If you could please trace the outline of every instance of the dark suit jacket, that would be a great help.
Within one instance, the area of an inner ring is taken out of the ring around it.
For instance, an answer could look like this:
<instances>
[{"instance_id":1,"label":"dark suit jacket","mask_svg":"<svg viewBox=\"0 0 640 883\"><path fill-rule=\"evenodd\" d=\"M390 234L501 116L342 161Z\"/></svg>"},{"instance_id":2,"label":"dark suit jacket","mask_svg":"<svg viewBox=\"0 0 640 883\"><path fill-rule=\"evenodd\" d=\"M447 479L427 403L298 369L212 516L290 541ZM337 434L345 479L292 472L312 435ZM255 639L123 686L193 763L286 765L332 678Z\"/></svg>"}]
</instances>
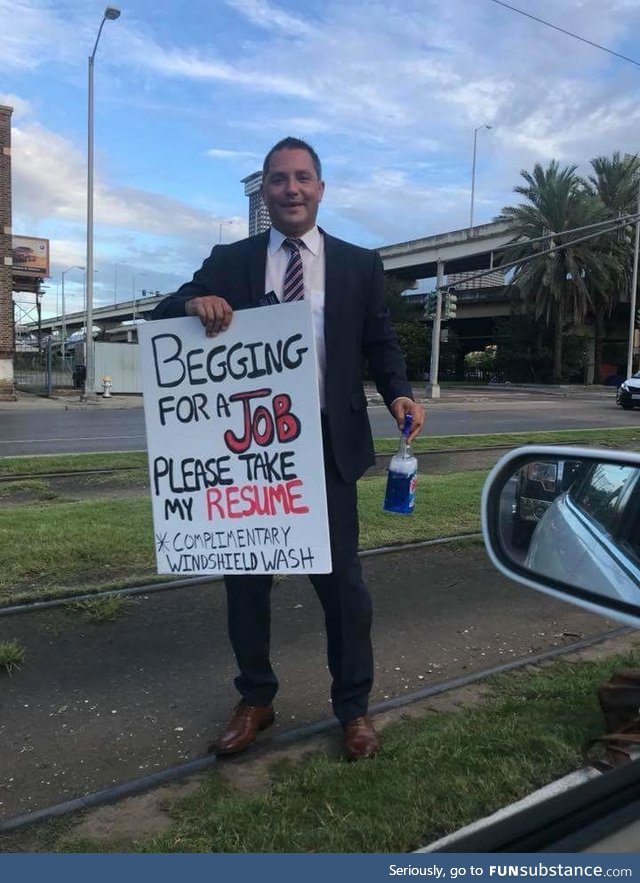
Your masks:
<instances>
[{"instance_id":1,"label":"dark suit jacket","mask_svg":"<svg viewBox=\"0 0 640 883\"><path fill-rule=\"evenodd\" d=\"M384 281L382 263L377 252L361 248L330 236L323 231L326 269L325 283L326 411L334 457L342 478L347 482L355 482L374 461L373 445L362 382L363 354L368 361L379 392L388 406L399 396L413 397L406 375L404 359L391 325L383 294ZM252 308L265 293L266 258L269 235L269 231L231 244L216 246L191 281L163 300L154 310L152 319L185 316L185 302L194 297L214 294L225 298L234 310Z\"/></svg>"}]
</instances>

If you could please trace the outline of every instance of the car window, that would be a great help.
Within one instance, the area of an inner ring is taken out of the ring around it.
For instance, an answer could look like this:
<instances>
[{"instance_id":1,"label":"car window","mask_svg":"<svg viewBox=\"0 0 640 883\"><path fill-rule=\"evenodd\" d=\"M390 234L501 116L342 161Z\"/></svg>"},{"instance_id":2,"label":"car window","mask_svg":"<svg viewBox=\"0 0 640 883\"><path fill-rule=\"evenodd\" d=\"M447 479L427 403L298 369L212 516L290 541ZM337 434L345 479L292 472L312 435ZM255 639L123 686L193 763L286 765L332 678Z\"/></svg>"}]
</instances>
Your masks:
<instances>
[{"instance_id":1,"label":"car window","mask_svg":"<svg viewBox=\"0 0 640 883\"><path fill-rule=\"evenodd\" d=\"M570 497L579 508L609 533L615 533L625 502L637 480L638 472L634 467L608 463L599 463L589 472L584 481L574 486L570 492Z\"/></svg>"}]
</instances>

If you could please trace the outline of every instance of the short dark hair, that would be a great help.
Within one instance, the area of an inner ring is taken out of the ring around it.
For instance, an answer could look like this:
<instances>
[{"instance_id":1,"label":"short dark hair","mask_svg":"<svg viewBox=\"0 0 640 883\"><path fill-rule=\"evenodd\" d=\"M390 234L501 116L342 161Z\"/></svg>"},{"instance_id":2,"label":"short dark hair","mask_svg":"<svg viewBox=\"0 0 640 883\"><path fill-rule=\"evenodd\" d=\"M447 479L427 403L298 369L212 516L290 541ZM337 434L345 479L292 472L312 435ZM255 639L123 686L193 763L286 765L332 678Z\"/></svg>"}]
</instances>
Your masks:
<instances>
[{"instance_id":1,"label":"short dark hair","mask_svg":"<svg viewBox=\"0 0 640 883\"><path fill-rule=\"evenodd\" d=\"M281 140L277 143L269 150L264 159L262 173L264 179L268 172L271 156L276 152L285 149L299 149L307 151L310 155L319 181L322 179L322 175L321 162L317 153L309 144L302 140L294 137L289 136Z\"/></svg>"}]
</instances>

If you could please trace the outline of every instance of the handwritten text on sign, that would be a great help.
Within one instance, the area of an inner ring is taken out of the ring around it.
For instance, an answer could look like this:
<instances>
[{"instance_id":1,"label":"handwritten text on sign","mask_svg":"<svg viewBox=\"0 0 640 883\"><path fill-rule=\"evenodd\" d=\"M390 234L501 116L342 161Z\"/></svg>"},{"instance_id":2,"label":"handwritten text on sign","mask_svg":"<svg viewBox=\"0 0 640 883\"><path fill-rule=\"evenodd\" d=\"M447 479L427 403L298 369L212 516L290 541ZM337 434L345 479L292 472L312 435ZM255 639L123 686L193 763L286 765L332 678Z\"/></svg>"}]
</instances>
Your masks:
<instances>
[{"instance_id":1,"label":"handwritten text on sign","mask_svg":"<svg viewBox=\"0 0 640 883\"><path fill-rule=\"evenodd\" d=\"M236 312L228 330L208 339L198 318L173 319L139 325L139 334L158 573L199 574L292 572L323 573L331 570L314 340L309 305L304 302Z\"/></svg>"}]
</instances>

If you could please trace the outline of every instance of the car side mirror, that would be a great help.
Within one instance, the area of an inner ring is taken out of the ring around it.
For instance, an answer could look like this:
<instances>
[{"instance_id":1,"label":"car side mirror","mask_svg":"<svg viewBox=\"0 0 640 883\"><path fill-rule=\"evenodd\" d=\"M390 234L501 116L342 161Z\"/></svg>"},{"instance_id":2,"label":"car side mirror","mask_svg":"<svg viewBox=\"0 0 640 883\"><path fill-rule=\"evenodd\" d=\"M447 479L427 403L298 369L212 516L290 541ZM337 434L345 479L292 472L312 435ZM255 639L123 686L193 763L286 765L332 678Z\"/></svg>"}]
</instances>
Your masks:
<instances>
[{"instance_id":1,"label":"car side mirror","mask_svg":"<svg viewBox=\"0 0 640 883\"><path fill-rule=\"evenodd\" d=\"M508 453L494 467L484 486L481 507L483 537L488 553L494 565L507 576L528 586L636 627L640 627L640 455L627 452L556 446L527 446Z\"/></svg>"}]
</instances>

